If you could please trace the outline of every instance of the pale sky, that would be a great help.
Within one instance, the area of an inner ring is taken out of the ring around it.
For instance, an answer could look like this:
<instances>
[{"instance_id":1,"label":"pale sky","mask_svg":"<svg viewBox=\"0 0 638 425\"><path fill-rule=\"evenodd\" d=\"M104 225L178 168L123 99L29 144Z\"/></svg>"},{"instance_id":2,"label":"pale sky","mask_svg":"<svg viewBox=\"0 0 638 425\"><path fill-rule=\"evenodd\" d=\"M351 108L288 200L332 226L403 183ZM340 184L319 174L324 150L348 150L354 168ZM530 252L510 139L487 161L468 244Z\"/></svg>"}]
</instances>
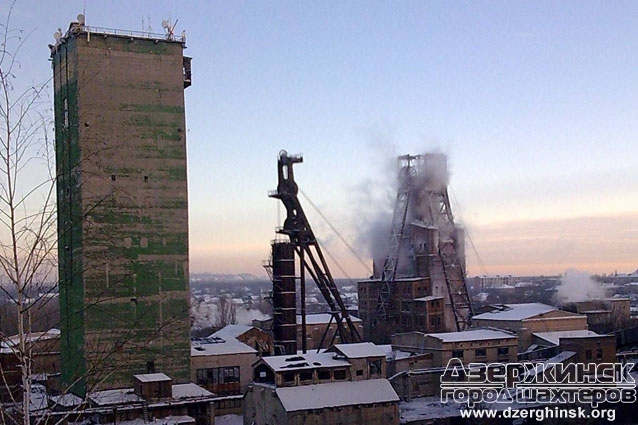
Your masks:
<instances>
[{"instance_id":1,"label":"pale sky","mask_svg":"<svg viewBox=\"0 0 638 425\"><path fill-rule=\"evenodd\" d=\"M266 194L277 186L276 161L279 150L304 154L304 163L296 166L296 177L301 189L368 263L370 257L364 242L373 222L392 207L395 156L440 151L448 155L454 214L472 239L467 244L468 274L555 274L573 268L594 273L629 272L638 268L638 2L544 1L481 1L453 2L431 1L67 1L17 0L11 25L30 34L21 52L22 82L43 82L51 76L47 44L54 42L53 33L84 12L88 26L162 32L161 21L169 18L188 34L185 54L193 57L193 85L186 90L191 266L192 272L251 273L266 277L260 265L267 257L282 208ZM302 197L302 202L319 239L351 278L370 274ZM1 0L0 11L4 20L9 1ZM338 266L332 265L334 275L343 275Z\"/></svg>"}]
</instances>

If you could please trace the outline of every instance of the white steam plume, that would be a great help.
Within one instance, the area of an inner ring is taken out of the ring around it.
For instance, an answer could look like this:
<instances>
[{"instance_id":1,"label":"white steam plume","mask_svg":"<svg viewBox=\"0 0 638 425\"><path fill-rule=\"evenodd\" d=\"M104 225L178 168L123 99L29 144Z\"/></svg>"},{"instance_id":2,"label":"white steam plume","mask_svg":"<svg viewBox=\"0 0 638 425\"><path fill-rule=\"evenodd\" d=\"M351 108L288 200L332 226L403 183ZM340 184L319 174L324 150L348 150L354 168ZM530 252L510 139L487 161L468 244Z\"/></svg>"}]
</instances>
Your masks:
<instances>
[{"instance_id":1,"label":"white steam plume","mask_svg":"<svg viewBox=\"0 0 638 425\"><path fill-rule=\"evenodd\" d=\"M593 300L599 300L604 298L605 294L603 289L598 282L592 279L588 273L573 269L569 269L565 273L561 278L560 286L558 286L556 295L561 302L575 302Z\"/></svg>"}]
</instances>

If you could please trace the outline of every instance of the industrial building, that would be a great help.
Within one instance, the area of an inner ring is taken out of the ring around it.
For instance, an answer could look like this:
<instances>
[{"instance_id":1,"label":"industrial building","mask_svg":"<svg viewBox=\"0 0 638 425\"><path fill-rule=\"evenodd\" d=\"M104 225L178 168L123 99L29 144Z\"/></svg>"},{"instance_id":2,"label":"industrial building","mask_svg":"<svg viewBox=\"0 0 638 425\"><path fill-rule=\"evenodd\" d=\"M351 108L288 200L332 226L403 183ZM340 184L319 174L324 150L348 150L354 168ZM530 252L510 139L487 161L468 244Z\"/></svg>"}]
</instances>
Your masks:
<instances>
[{"instance_id":1,"label":"industrial building","mask_svg":"<svg viewBox=\"0 0 638 425\"><path fill-rule=\"evenodd\" d=\"M399 398L386 377L386 352L372 343L357 343L352 344L337 344L322 352L314 352L292 355L265 357L254 364L254 384L250 386L245 397L244 424L331 424L335 423L352 424L399 424Z\"/></svg>"},{"instance_id":2,"label":"industrial building","mask_svg":"<svg viewBox=\"0 0 638 425\"><path fill-rule=\"evenodd\" d=\"M518 344L519 352L525 352L533 342L533 334L537 332L549 332L583 330L587 330L587 316L560 310L555 307L540 303L521 303L519 304L506 304L490 306L492 310L473 317L473 324L478 327L494 327L516 333L518 337Z\"/></svg>"},{"instance_id":3,"label":"industrial building","mask_svg":"<svg viewBox=\"0 0 638 425\"><path fill-rule=\"evenodd\" d=\"M359 316L364 322L365 339L386 343L392 333L414 331L429 332L458 331L466 329L470 324L472 309L465 281L465 264L464 231L455 224L447 191L448 174L446 156L441 154L407 155L398 157L398 188L390 232L386 244L388 253L382 258L375 258L372 278L358 283Z\"/></svg>"},{"instance_id":4,"label":"industrial building","mask_svg":"<svg viewBox=\"0 0 638 425\"><path fill-rule=\"evenodd\" d=\"M191 84L190 59L184 56L185 40L174 36L169 25L164 35L88 27L81 14L65 34L57 32L55 45L50 45L54 82L58 211L61 353L62 382L80 396L90 391L128 385L136 374L164 372L178 383L188 382L190 375L190 356L188 215L184 89Z\"/></svg>"}]
</instances>

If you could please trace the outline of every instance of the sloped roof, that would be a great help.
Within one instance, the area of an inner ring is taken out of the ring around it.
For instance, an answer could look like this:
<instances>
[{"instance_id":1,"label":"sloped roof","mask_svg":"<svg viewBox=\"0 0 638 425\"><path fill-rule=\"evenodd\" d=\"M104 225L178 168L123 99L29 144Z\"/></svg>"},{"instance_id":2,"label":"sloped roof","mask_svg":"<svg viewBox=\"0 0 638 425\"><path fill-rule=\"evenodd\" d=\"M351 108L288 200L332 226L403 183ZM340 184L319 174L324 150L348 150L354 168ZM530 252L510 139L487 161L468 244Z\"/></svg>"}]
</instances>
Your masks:
<instances>
[{"instance_id":1,"label":"sloped roof","mask_svg":"<svg viewBox=\"0 0 638 425\"><path fill-rule=\"evenodd\" d=\"M210 337L218 337L223 339L236 338L253 328L253 326L245 325L232 324L225 327L210 335Z\"/></svg>"},{"instance_id":2,"label":"sloped roof","mask_svg":"<svg viewBox=\"0 0 638 425\"><path fill-rule=\"evenodd\" d=\"M438 339L444 343L449 342L476 341L479 340L506 339L516 339L517 337L505 331L490 329L472 329L458 332L434 333L426 334L429 336Z\"/></svg>"},{"instance_id":3,"label":"sloped roof","mask_svg":"<svg viewBox=\"0 0 638 425\"><path fill-rule=\"evenodd\" d=\"M134 375L134 379L135 378L142 382L152 382L167 381L171 381L172 379L170 377L163 373L151 373L147 374L140 374Z\"/></svg>"},{"instance_id":4,"label":"sloped roof","mask_svg":"<svg viewBox=\"0 0 638 425\"><path fill-rule=\"evenodd\" d=\"M589 330L584 329L582 330L554 331L555 332L537 332L533 334L533 335L542 339L554 345L559 345L559 339L567 337L586 337L599 336L599 334Z\"/></svg>"},{"instance_id":5,"label":"sloped roof","mask_svg":"<svg viewBox=\"0 0 638 425\"><path fill-rule=\"evenodd\" d=\"M473 316L472 319L489 320L506 320L513 321L526 319L546 313L557 310L557 308L552 306L541 303L522 303L518 304L504 304L496 306L495 310L477 315Z\"/></svg>"},{"instance_id":6,"label":"sloped roof","mask_svg":"<svg viewBox=\"0 0 638 425\"><path fill-rule=\"evenodd\" d=\"M133 388L124 388L120 389L97 391L89 394L88 398L95 404L100 407L112 405L141 402L144 400L136 394L134 392Z\"/></svg>"},{"instance_id":7,"label":"sloped roof","mask_svg":"<svg viewBox=\"0 0 638 425\"><path fill-rule=\"evenodd\" d=\"M335 344L334 347L335 348L348 358L360 358L371 357L386 356L386 352L373 343L369 342L361 342L363 343L343 344Z\"/></svg>"},{"instance_id":8,"label":"sloped roof","mask_svg":"<svg viewBox=\"0 0 638 425\"><path fill-rule=\"evenodd\" d=\"M399 398L387 379L376 379L350 382L338 382L292 387L277 388L276 393L284 408L287 412L343 406L358 405L367 405L375 403L392 402L399 402Z\"/></svg>"},{"instance_id":9,"label":"sloped roof","mask_svg":"<svg viewBox=\"0 0 638 425\"><path fill-rule=\"evenodd\" d=\"M229 338L227 339L220 339L216 342L195 341L191 342L191 356L209 356L231 354L254 353L258 353L258 351L251 347L233 338Z\"/></svg>"},{"instance_id":10,"label":"sloped roof","mask_svg":"<svg viewBox=\"0 0 638 425\"><path fill-rule=\"evenodd\" d=\"M210 397L214 395L214 394L199 386L193 383L189 383L185 384L176 384L172 386L172 397L175 399L179 399L201 397Z\"/></svg>"}]
</instances>

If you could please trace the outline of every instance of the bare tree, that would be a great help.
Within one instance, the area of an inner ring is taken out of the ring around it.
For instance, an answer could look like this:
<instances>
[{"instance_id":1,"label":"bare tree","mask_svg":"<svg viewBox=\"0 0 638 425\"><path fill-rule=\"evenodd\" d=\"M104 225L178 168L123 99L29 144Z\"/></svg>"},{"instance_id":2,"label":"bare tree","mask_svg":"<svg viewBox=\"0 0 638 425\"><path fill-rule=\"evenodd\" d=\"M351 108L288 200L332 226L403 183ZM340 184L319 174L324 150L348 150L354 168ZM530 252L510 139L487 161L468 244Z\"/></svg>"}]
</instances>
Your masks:
<instances>
[{"instance_id":1,"label":"bare tree","mask_svg":"<svg viewBox=\"0 0 638 425\"><path fill-rule=\"evenodd\" d=\"M47 125L44 112L46 83L24 87L19 76L23 71L18 57L26 38L22 31L11 29L10 22L14 4L12 2L4 22L0 25L0 290L9 303L15 307L17 334L9 341L6 334L0 333L5 350L11 354L19 371L19 386L12 383L7 371L3 369L0 378L6 391L4 395L11 404L18 407L12 415L9 409L0 409L0 422L28 425L31 400L31 375L33 360L32 346L33 314L39 304L32 301L36 299L45 300L44 294L54 290L56 253L55 176L52 166L52 148L46 135Z\"/></svg>"}]
</instances>

